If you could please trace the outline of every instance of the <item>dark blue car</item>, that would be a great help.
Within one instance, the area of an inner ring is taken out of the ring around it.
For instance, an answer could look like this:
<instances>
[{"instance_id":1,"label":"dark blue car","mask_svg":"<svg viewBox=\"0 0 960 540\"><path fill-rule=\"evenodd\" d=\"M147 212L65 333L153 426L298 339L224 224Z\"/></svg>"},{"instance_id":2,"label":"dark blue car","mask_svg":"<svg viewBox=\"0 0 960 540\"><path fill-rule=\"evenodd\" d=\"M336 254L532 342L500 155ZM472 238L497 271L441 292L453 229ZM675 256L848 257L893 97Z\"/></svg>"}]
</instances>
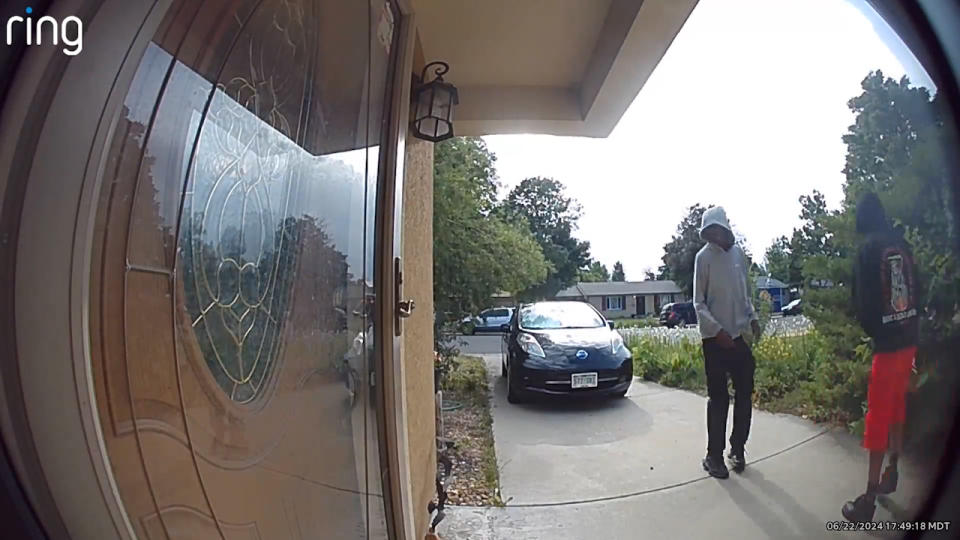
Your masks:
<instances>
[{"instance_id":1,"label":"dark blue car","mask_svg":"<svg viewBox=\"0 0 960 540\"><path fill-rule=\"evenodd\" d=\"M671 328L688 325L697 324L697 318L695 309L692 302L681 302L679 303L669 303L663 306L659 318L661 325Z\"/></svg>"},{"instance_id":2,"label":"dark blue car","mask_svg":"<svg viewBox=\"0 0 960 540\"><path fill-rule=\"evenodd\" d=\"M592 395L624 396L632 383L633 369L631 354L621 337L596 309L588 303L573 301L547 301L523 305L515 312L509 324L505 325L502 349L502 375L507 378L508 402L517 403L536 395L575 396Z\"/></svg>"}]
</instances>

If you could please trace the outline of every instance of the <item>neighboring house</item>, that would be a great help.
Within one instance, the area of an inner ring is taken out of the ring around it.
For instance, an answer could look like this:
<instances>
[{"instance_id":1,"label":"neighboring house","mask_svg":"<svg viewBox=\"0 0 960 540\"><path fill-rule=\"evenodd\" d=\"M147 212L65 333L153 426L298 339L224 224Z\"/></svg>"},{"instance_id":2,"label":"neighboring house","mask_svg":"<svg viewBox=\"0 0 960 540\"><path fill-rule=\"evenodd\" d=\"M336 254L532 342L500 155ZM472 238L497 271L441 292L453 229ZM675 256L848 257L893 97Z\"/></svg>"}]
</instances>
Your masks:
<instances>
[{"instance_id":1,"label":"neighboring house","mask_svg":"<svg viewBox=\"0 0 960 540\"><path fill-rule=\"evenodd\" d=\"M660 281L651 281L619 282L582 282L561 291L556 295L556 299L575 299L589 302L609 319L632 317L654 316L658 314L662 306L668 303L688 300L680 289L673 281L664 280Z\"/></svg>"},{"instance_id":2,"label":"neighboring house","mask_svg":"<svg viewBox=\"0 0 960 540\"><path fill-rule=\"evenodd\" d=\"M756 280L756 285L757 289L767 292L771 299L771 308L773 312L780 312L783 306L787 304L790 300L789 286L775 278L764 276L759 276Z\"/></svg>"},{"instance_id":3,"label":"neighboring house","mask_svg":"<svg viewBox=\"0 0 960 540\"><path fill-rule=\"evenodd\" d=\"M490 307L512 307L516 305L516 301L515 297L511 294L506 292L499 292L494 294L491 298Z\"/></svg>"}]
</instances>

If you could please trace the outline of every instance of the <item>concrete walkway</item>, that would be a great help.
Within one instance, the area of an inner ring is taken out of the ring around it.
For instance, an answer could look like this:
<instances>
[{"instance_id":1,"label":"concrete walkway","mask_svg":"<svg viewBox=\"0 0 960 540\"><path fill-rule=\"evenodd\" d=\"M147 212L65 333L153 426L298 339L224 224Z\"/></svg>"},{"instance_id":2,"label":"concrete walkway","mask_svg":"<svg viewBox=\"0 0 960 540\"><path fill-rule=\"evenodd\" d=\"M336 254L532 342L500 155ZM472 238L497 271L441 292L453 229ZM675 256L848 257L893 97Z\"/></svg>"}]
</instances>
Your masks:
<instances>
[{"instance_id":1,"label":"concrete walkway","mask_svg":"<svg viewBox=\"0 0 960 540\"><path fill-rule=\"evenodd\" d=\"M723 481L707 477L699 464L705 451L705 397L636 380L627 399L595 402L511 405L506 402L504 381L499 376L499 355L484 355L491 379L494 431L505 508L451 508L439 531L445 539L552 539L717 538L835 538L838 533L827 529L827 522L842 520L840 505L860 492L865 484L866 456L855 437L791 416L755 411L751 436L747 446L748 469ZM911 465L901 464L901 488L878 508L875 520L895 520L919 505L924 483L915 479ZM900 537L873 532L871 536Z\"/></svg>"}]
</instances>

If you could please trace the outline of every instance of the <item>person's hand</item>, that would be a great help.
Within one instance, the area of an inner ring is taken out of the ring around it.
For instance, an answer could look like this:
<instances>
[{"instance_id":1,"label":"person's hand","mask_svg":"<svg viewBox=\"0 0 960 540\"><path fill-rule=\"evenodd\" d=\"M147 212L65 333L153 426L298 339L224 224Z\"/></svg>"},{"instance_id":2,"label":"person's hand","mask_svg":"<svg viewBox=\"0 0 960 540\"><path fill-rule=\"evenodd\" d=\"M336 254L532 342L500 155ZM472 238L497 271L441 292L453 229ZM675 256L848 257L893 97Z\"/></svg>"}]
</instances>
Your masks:
<instances>
[{"instance_id":1,"label":"person's hand","mask_svg":"<svg viewBox=\"0 0 960 540\"><path fill-rule=\"evenodd\" d=\"M735 347L735 343L729 334L725 330L721 330L716 337L717 342L720 347L726 349L731 349Z\"/></svg>"},{"instance_id":2,"label":"person's hand","mask_svg":"<svg viewBox=\"0 0 960 540\"><path fill-rule=\"evenodd\" d=\"M758 342L761 337L761 329L758 320L751 320L751 328L753 335L753 342Z\"/></svg>"}]
</instances>

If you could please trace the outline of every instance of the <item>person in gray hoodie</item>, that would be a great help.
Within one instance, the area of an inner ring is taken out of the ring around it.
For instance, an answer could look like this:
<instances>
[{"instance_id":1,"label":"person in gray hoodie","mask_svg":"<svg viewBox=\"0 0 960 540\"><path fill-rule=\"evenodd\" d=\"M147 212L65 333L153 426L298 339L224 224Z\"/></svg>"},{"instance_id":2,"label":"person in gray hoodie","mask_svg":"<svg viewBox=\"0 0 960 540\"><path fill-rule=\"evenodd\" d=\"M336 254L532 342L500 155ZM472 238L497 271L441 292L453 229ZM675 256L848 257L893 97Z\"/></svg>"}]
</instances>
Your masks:
<instances>
[{"instance_id":1,"label":"person in gray hoodie","mask_svg":"<svg viewBox=\"0 0 960 540\"><path fill-rule=\"evenodd\" d=\"M735 238L724 209L718 206L707 209L702 216L700 235L707 243L696 255L694 270L694 305L697 313L699 329L702 337L708 393L707 416L708 448L702 466L710 475L719 478L727 478L729 473L723 458L729 401L727 386L728 376L732 381L735 394L733 429L730 439L731 449L728 457L735 472L742 472L746 466L745 447L751 424L755 363L750 346L744 338L752 340L759 338L760 330L747 282L748 261L744 252L735 242Z\"/></svg>"}]
</instances>

